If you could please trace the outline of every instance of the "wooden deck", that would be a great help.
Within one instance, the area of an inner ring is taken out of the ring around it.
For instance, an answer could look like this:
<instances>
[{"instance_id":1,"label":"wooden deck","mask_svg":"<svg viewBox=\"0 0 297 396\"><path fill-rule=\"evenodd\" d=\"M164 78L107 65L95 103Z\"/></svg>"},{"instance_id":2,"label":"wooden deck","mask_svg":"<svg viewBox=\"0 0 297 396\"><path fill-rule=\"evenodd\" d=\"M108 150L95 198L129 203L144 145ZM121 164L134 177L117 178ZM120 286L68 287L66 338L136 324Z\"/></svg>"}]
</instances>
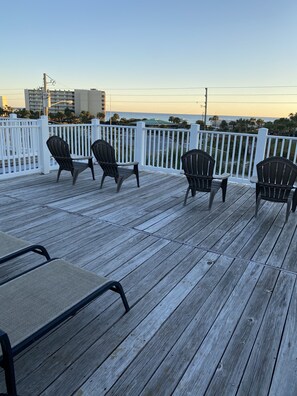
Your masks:
<instances>
[{"instance_id":1,"label":"wooden deck","mask_svg":"<svg viewBox=\"0 0 297 396\"><path fill-rule=\"evenodd\" d=\"M18 391L20 395L88 396L115 395L258 395L297 395L297 293L296 284L297 262L297 214L292 214L284 226L285 209L282 205L265 202L261 208L257 219L254 218L254 189L229 183L226 202L222 204L220 195L216 196L211 213L207 209L208 194L202 194L189 199L186 208L182 204L186 187L185 177L142 172L139 190L133 177L124 182L121 192L116 194L114 181L107 179L103 189L99 190L100 170L96 167L96 182L87 171L79 175L76 186L72 186L70 174L63 173L59 184L55 182L56 174L27 176L0 182L0 200L1 230L30 241L45 244L52 257L63 257L76 265L121 281L132 309L126 315L119 297L113 293L106 293L15 359ZM2 280L40 261L40 256L31 254L0 267L0 276ZM4 382L1 374L1 391Z\"/></svg>"}]
</instances>

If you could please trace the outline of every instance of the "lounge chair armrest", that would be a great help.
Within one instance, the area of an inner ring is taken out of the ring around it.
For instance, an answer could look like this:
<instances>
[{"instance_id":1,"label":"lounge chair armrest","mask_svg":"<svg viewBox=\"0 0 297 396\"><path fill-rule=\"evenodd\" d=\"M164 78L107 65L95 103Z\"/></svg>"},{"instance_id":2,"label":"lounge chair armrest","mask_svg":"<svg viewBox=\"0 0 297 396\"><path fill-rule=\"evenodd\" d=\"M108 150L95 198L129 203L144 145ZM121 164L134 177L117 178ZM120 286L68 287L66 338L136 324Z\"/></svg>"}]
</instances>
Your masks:
<instances>
[{"instance_id":1,"label":"lounge chair armrest","mask_svg":"<svg viewBox=\"0 0 297 396\"><path fill-rule=\"evenodd\" d=\"M257 183L258 181L258 177L257 176L253 176L250 178L250 182L253 183Z\"/></svg>"},{"instance_id":2,"label":"lounge chair armrest","mask_svg":"<svg viewBox=\"0 0 297 396\"><path fill-rule=\"evenodd\" d=\"M220 175L214 175L213 178L216 179L222 180L223 179L227 179L231 176L230 175L229 173L224 173Z\"/></svg>"},{"instance_id":3,"label":"lounge chair armrest","mask_svg":"<svg viewBox=\"0 0 297 396\"><path fill-rule=\"evenodd\" d=\"M121 163L117 163L118 166L128 166L137 165L140 163L136 161L134 162L129 162Z\"/></svg>"}]
</instances>

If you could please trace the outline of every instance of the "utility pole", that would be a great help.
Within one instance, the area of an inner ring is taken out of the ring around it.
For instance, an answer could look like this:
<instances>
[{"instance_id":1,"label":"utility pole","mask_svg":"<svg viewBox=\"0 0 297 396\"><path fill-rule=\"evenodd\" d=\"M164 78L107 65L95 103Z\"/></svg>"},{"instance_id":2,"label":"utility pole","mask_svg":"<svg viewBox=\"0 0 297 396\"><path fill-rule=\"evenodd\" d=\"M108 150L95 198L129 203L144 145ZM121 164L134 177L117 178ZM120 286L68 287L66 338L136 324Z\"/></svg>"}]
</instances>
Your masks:
<instances>
[{"instance_id":1,"label":"utility pole","mask_svg":"<svg viewBox=\"0 0 297 396\"><path fill-rule=\"evenodd\" d=\"M49 84L55 85L55 81L45 73L43 73L43 90L42 94L43 106L43 111L44 115L48 116L49 108L50 106L51 108L50 98L50 94L48 89L47 88L47 77L50 79Z\"/></svg>"},{"instance_id":2,"label":"utility pole","mask_svg":"<svg viewBox=\"0 0 297 396\"><path fill-rule=\"evenodd\" d=\"M43 96L42 94L43 100L43 111L44 115L48 116L48 100L47 83L47 78L46 73L43 73Z\"/></svg>"},{"instance_id":3,"label":"utility pole","mask_svg":"<svg viewBox=\"0 0 297 396\"><path fill-rule=\"evenodd\" d=\"M206 125L207 113L207 109L208 93L208 88L205 88L205 106L204 121L204 125L206 131Z\"/></svg>"}]
</instances>

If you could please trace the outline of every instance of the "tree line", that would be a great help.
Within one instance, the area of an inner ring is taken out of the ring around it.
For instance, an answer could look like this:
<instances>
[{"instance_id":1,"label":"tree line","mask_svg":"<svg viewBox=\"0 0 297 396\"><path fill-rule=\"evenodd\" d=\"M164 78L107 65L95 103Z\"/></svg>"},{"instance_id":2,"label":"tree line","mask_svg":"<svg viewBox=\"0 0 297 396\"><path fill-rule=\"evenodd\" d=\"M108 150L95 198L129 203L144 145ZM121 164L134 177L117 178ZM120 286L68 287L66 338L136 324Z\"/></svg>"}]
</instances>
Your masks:
<instances>
[{"instance_id":1,"label":"tree line","mask_svg":"<svg viewBox=\"0 0 297 396\"><path fill-rule=\"evenodd\" d=\"M291 113L285 118L280 118L273 121L264 122L264 120L251 117L252 118L240 118L234 121L227 121L216 116L210 117L206 126L203 120L197 120L195 124L199 124L201 130L218 130L228 132L255 133L259 128L264 127L268 129L270 134L292 136L297 136L297 113ZM49 122L56 123L66 123L71 124L90 123L93 118L97 117L102 124L123 125L132 125L139 121L145 121L145 118L141 119L132 118L132 119L121 118L118 113L114 113L109 119L105 119L105 112L98 112L96 116L87 111L82 111L79 116L76 116L74 112L67 107L63 112L53 113L49 113ZM7 106L5 109L0 108L0 116L8 116L12 113L16 114L18 118L38 119L44 113L29 111L24 108L15 110ZM160 125L160 127L167 128L181 128L185 129L190 128L190 124L185 120L179 117L172 115L168 119L173 125Z\"/></svg>"}]
</instances>

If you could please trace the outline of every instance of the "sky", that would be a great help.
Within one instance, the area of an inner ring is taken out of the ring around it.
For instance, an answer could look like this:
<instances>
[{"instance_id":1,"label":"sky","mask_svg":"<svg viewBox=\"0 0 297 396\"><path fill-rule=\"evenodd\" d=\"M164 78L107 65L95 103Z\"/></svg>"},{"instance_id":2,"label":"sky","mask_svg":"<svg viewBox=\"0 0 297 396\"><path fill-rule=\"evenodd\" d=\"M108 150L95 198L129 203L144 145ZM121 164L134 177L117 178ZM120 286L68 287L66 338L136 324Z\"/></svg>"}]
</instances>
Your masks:
<instances>
[{"instance_id":1,"label":"sky","mask_svg":"<svg viewBox=\"0 0 297 396\"><path fill-rule=\"evenodd\" d=\"M205 111L205 95L207 87L207 114L258 117L284 117L297 112L297 53L296 49L297 27L297 0L250 0L245 2L238 0L175 0L106 0L52 0L48 2L37 0L15 0L1 4L0 96L7 96L8 105L15 107L24 107L24 88L40 88L43 84L43 73L47 74L50 89L88 89L95 88L106 92L106 110L116 112L147 112L202 115Z\"/></svg>"}]
</instances>

